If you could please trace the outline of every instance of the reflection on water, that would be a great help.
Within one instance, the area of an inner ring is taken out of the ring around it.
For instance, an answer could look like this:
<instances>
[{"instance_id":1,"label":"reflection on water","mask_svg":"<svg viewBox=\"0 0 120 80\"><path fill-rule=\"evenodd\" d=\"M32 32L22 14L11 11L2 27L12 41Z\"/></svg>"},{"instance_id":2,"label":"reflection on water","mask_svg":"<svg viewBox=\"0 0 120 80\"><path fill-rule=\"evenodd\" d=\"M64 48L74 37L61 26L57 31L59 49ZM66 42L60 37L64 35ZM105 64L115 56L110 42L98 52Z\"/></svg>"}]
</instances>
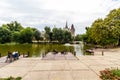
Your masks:
<instances>
[{"instance_id":1,"label":"reflection on water","mask_svg":"<svg viewBox=\"0 0 120 80\"><path fill-rule=\"evenodd\" d=\"M41 54L49 51L53 51L54 49L60 52L63 51L73 51L71 52L75 51L77 55L83 55L83 44L16 44L10 45L4 44L0 44L0 52L2 55L3 56L7 55L8 50L9 51L13 52L14 51L19 51L21 54L26 53L27 55L28 50L30 52L30 56L34 57L38 57L42 55Z\"/></svg>"},{"instance_id":2,"label":"reflection on water","mask_svg":"<svg viewBox=\"0 0 120 80\"><path fill-rule=\"evenodd\" d=\"M82 52L83 47L79 45L74 45L74 50L76 53L76 55L83 55L83 50Z\"/></svg>"},{"instance_id":3,"label":"reflection on water","mask_svg":"<svg viewBox=\"0 0 120 80\"><path fill-rule=\"evenodd\" d=\"M77 56L83 55L83 43L77 44L67 44L69 43L65 44L65 46L73 46L74 50L75 51Z\"/></svg>"}]
</instances>

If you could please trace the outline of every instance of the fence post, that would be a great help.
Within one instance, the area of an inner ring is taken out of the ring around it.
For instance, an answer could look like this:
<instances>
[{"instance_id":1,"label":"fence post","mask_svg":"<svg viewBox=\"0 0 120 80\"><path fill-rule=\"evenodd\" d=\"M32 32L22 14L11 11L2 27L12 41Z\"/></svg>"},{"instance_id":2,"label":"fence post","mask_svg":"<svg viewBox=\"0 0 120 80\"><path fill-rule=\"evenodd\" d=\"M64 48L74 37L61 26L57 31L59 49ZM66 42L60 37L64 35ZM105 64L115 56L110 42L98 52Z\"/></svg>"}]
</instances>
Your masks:
<instances>
[{"instance_id":1,"label":"fence post","mask_svg":"<svg viewBox=\"0 0 120 80\"><path fill-rule=\"evenodd\" d=\"M26 56L30 57L30 54L28 50L28 55Z\"/></svg>"},{"instance_id":2,"label":"fence post","mask_svg":"<svg viewBox=\"0 0 120 80\"><path fill-rule=\"evenodd\" d=\"M23 52L23 57L24 59L25 55Z\"/></svg>"},{"instance_id":3,"label":"fence post","mask_svg":"<svg viewBox=\"0 0 120 80\"><path fill-rule=\"evenodd\" d=\"M104 56L104 51L102 49L102 56Z\"/></svg>"},{"instance_id":4,"label":"fence post","mask_svg":"<svg viewBox=\"0 0 120 80\"><path fill-rule=\"evenodd\" d=\"M0 52L0 56L1 58L1 54Z\"/></svg>"},{"instance_id":5,"label":"fence post","mask_svg":"<svg viewBox=\"0 0 120 80\"><path fill-rule=\"evenodd\" d=\"M74 52L74 56L76 56L76 52Z\"/></svg>"}]
</instances>

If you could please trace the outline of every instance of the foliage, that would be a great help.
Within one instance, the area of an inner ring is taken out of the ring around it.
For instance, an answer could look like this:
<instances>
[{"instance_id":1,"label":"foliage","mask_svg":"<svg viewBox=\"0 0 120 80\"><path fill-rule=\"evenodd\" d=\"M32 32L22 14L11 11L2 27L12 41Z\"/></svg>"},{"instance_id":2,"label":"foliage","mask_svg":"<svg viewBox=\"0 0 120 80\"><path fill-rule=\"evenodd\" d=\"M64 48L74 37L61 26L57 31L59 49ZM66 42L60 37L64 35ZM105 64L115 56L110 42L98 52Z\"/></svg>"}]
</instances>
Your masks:
<instances>
[{"instance_id":1,"label":"foliage","mask_svg":"<svg viewBox=\"0 0 120 80\"><path fill-rule=\"evenodd\" d=\"M73 38L70 32L62 29L60 28L53 28L51 31L51 28L47 26L44 28L45 32L45 33L43 36L42 33L40 31L35 28L29 28L31 27L23 28L21 24L16 21L12 21L12 22L7 24L3 24L0 28L0 43L5 43L9 42L18 43L31 43L33 39L34 40L39 41L39 40L43 40L43 38L48 41L52 42L53 41L61 43L64 43L69 42L73 40Z\"/></svg>"},{"instance_id":2,"label":"foliage","mask_svg":"<svg viewBox=\"0 0 120 80\"><path fill-rule=\"evenodd\" d=\"M88 43L99 44L103 46L109 45L110 46L116 46L120 44L120 7L119 9L115 9L111 11L110 12L106 17L105 19L99 19L95 20L91 26L92 27L87 27L86 30L85 38L82 39L86 40L84 41Z\"/></svg>"},{"instance_id":3,"label":"foliage","mask_svg":"<svg viewBox=\"0 0 120 80\"><path fill-rule=\"evenodd\" d=\"M82 35L79 34L75 36L75 41L82 41L83 37L82 39Z\"/></svg>"},{"instance_id":4,"label":"foliage","mask_svg":"<svg viewBox=\"0 0 120 80\"><path fill-rule=\"evenodd\" d=\"M45 35L46 39L46 40L51 41L58 41L60 43L64 43L72 41L72 36L70 32L62 29L60 28L53 28L51 32L51 30L50 27L45 27L45 33L46 37Z\"/></svg>"},{"instance_id":5,"label":"foliage","mask_svg":"<svg viewBox=\"0 0 120 80\"><path fill-rule=\"evenodd\" d=\"M2 39L0 39L0 43L14 42L19 42L20 32L23 28L20 23L19 23L16 21L11 21L13 22L6 24L4 24L0 27L3 29L0 29L1 32L2 31L1 33L0 31L1 36Z\"/></svg>"},{"instance_id":6,"label":"foliage","mask_svg":"<svg viewBox=\"0 0 120 80\"><path fill-rule=\"evenodd\" d=\"M45 36L46 40L50 40L50 34L51 30L50 27L47 26L44 28L45 32Z\"/></svg>"},{"instance_id":7,"label":"foliage","mask_svg":"<svg viewBox=\"0 0 120 80\"><path fill-rule=\"evenodd\" d=\"M12 22L6 25L6 28L11 31L14 32L15 31L19 31L23 29L23 28L20 23L19 23L16 21L12 21Z\"/></svg>"},{"instance_id":8,"label":"foliage","mask_svg":"<svg viewBox=\"0 0 120 80\"><path fill-rule=\"evenodd\" d=\"M0 43L4 43L12 41L11 40L11 33L8 29L0 27Z\"/></svg>"},{"instance_id":9,"label":"foliage","mask_svg":"<svg viewBox=\"0 0 120 80\"><path fill-rule=\"evenodd\" d=\"M71 41L72 41L72 36L70 32L65 30L63 30L60 28L53 28L52 31L52 39L61 43L67 43Z\"/></svg>"},{"instance_id":10,"label":"foliage","mask_svg":"<svg viewBox=\"0 0 120 80\"><path fill-rule=\"evenodd\" d=\"M18 42L19 44L20 40L20 32L18 32L16 31L12 33L12 41L14 42Z\"/></svg>"},{"instance_id":11,"label":"foliage","mask_svg":"<svg viewBox=\"0 0 120 80\"><path fill-rule=\"evenodd\" d=\"M33 30L29 27L26 28L21 31L20 32L20 43L31 43L32 41L33 34Z\"/></svg>"},{"instance_id":12,"label":"foliage","mask_svg":"<svg viewBox=\"0 0 120 80\"><path fill-rule=\"evenodd\" d=\"M63 32L61 28L54 28L52 29L53 33L53 40L55 40L61 42L62 42L63 36Z\"/></svg>"},{"instance_id":13,"label":"foliage","mask_svg":"<svg viewBox=\"0 0 120 80\"><path fill-rule=\"evenodd\" d=\"M3 24L0 28L0 43L14 42L19 43L31 43L34 36L35 40L37 40L37 41L42 39L41 36L41 35L40 31L35 28L29 28L31 27L23 28L21 24L16 21L12 21L12 22L7 24Z\"/></svg>"},{"instance_id":14,"label":"foliage","mask_svg":"<svg viewBox=\"0 0 120 80\"><path fill-rule=\"evenodd\" d=\"M70 32L66 31L63 31L63 42L66 43L70 43L68 42L72 41L72 37Z\"/></svg>"},{"instance_id":15,"label":"foliage","mask_svg":"<svg viewBox=\"0 0 120 80\"><path fill-rule=\"evenodd\" d=\"M100 71L100 78L103 80L120 80L120 69L108 69L110 68Z\"/></svg>"},{"instance_id":16,"label":"foliage","mask_svg":"<svg viewBox=\"0 0 120 80\"><path fill-rule=\"evenodd\" d=\"M0 80L21 80L23 78L19 77L15 78L10 76L11 77L5 78L0 78Z\"/></svg>"},{"instance_id":17,"label":"foliage","mask_svg":"<svg viewBox=\"0 0 120 80\"><path fill-rule=\"evenodd\" d=\"M40 31L36 29L37 30L33 31L33 37L36 38L34 39L38 41L42 39Z\"/></svg>"}]
</instances>

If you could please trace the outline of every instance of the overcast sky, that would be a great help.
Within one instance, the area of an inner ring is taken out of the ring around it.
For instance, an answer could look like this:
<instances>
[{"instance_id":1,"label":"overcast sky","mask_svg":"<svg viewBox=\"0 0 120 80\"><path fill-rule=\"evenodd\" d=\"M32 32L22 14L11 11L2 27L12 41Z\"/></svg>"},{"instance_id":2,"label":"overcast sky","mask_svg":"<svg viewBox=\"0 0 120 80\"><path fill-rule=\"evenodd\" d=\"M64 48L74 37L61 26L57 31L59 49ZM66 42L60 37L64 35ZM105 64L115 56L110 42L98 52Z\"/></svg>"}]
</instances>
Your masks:
<instances>
[{"instance_id":1,"label":"overcast sky","mask_svg":"<svg viewBox=\"0 0 120 80\"><path fill-rule=\"evenodd\" d=\"M22 25L27 27L28 26L37 28L41 31L45 29L43 28L46 26L50 26L52 29L54 26L63 28L65 25L66 21L68 22L68 26L71 26L71 24L74 24L76 30L76 34L86 33L85 32L85 28L86 26L90 26L95 19L99 18L103 18L108 14L110 10L120 7L120 0L0 0L0 25L5 24L3 23L8 23L15 20L22 24Z\"/></svg>"}]
</instances>

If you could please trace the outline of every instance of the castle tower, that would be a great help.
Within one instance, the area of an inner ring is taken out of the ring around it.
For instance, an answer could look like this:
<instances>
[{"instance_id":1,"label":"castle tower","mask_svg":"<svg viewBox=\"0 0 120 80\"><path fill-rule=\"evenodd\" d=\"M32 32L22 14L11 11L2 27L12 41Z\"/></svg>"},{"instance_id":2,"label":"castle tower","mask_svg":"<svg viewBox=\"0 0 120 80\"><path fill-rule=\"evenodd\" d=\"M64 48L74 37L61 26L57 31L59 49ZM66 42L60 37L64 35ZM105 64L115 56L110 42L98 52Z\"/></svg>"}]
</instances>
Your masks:
<instances>
[{"instance_id":1,"label":"castle tower","mask_svg":"<svg viewBox=\"0 0 120 80\"><path fill-rule=\"evenodd\" d=\"M75 36L75 29L73 24L72 23L70 30L72 36Z\"/></svg>"},{"instance_id":2,"label":"castle tower","mask_svg":"<svg viewBox=\"0 0 120 80\"><path fill-rule=\"evenodd\" d=\"M68 26L67 22L66 20L66 24L64 28L63 29L70 32L73 37L75 36L75 29L73 23L69 29Z\"/></svg>"},{"instance_id":3,"label":"castle tower","mask_svg":"<svg viewBox=\"0 0 120 80\"><path fill-rule=\"evenodd\" d=\"M66 20L66 24L64 30L70 31L69 30L68 25Z\"/></svg>"}]
</instances>

